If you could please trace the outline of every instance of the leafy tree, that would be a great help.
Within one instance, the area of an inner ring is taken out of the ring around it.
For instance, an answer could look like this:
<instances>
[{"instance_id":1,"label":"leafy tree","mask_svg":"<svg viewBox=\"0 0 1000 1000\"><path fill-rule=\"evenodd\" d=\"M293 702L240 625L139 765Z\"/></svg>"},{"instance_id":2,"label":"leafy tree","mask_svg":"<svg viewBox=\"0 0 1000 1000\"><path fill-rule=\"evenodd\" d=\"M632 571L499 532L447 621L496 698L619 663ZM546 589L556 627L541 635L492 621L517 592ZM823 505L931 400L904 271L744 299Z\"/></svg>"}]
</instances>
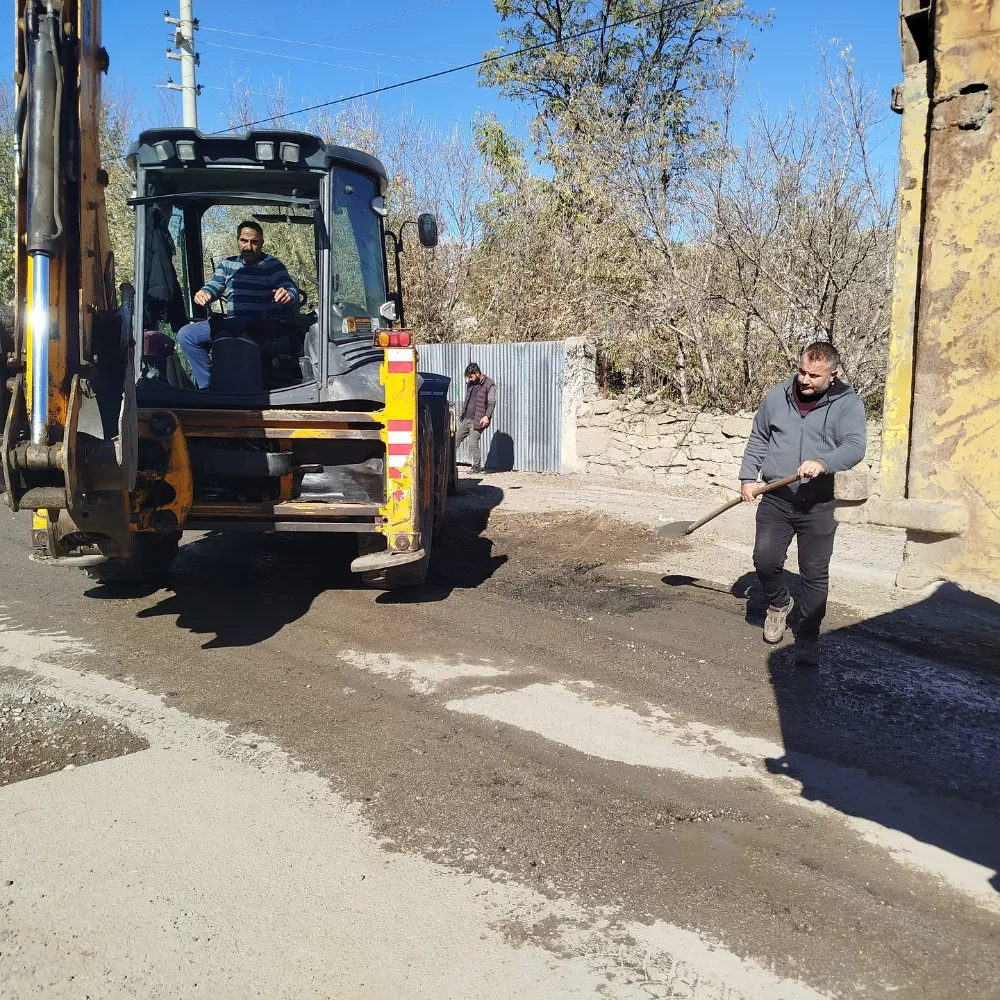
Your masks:
<instances>
[{"instance_id":1,"label":"leafy tree","mask_svg":"<svg viewBox=\"0 0 1000 1000\"><path fill-rule=\"evenodd\" d=\"M499 34L504 44L488 53L491 57L525 51L486 63L480 70L482 84L498 87L503 95L533 105L537 113L536 124L543 155L558 167L560 158L586 140L594 112L612 117L623 130L635 122L646 123L662 131L664 144L683 147L694 124L692 110L699 95L717 85L722 59L734 49L746 49L741 33L766 19L748 10L745 0L494 0L504 26Z\"/></svg>"}]
</instances>

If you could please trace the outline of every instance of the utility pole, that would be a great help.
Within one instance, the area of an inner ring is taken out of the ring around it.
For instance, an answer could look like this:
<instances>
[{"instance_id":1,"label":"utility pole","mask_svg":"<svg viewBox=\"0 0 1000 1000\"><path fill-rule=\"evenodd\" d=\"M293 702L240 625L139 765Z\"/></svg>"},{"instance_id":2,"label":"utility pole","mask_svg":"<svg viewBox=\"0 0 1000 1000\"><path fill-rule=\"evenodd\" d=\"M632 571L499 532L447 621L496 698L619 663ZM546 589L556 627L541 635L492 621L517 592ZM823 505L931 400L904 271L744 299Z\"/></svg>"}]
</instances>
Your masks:
<instances>
[{"instance_id":1,"label":"utility pole","mask_svg":"<svg viewBox=\"0 0 1000 1000\"><path fill-rule=\"evenodd\" d=\"M179 86L170 80L167 85L168 89L181 90L183 103L183 126L198 129L197 98L202 90L196 83L196 66L200 64L200 56L194 50L194 31L199 28L199 22L193 18L193 0L179 0L179 18L173 18L168 10L164 13L165 21L175 27L173 48L178 51L167 49L167 57L181 62L182 82Z\"/></svg>"}]
</instances>

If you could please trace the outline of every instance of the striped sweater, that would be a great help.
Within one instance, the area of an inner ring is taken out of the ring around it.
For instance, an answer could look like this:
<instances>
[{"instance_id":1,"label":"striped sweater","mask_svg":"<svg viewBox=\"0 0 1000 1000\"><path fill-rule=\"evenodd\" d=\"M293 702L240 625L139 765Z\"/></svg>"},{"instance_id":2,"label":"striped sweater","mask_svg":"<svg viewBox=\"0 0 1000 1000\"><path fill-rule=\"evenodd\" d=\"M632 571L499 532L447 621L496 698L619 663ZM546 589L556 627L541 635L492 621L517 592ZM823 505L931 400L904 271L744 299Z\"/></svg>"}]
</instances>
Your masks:
<instances>
[{"instance_id":1,"label":"striped sweater","mask_svg":"<svg viewBox=\"0 0 1000 1000\"><path fill-rule=\"evenodd\" d=\"M245 265L240 255L226 257L219 263L212 277L202 290L207 292L215 299L221 298L227 303L229 315L266 315L269 310L288 308L276 306L273 299L273 291L280 287L287 289L292 297L292 305L298 300L297 291L281 261L271 255L265 254L253 264Z\"/></svg>"}]
</instances>

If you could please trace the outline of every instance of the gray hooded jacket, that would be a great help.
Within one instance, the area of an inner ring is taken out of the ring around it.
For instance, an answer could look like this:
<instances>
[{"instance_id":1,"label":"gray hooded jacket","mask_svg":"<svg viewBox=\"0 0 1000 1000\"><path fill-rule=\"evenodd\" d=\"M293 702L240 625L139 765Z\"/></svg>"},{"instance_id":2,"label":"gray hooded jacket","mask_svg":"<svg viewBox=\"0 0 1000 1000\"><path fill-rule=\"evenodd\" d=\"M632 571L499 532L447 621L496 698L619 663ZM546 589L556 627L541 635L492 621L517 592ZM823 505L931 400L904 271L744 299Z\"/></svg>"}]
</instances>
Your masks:
<instances>
[{"instance_id":1,"label":"gray hooded jacket","mask_svg":"<svg viewBox=\"0 0 1000 1000\"><path fill-rule=\"evenodd\" d=\"M801 502L833 500L833 473L848 470L863 461L867 444L867 422L863 404L851 386L836 380L826 394L811 411L802 417L793 397L796 375L768 392L755 416L740 470L740 480L745 483L757 480L759 472L765 483L792 475L805 460L818 460L826 466L827 473L811 481L802 481L777 491L778 496Z\"/></svg>"}]
</instances>

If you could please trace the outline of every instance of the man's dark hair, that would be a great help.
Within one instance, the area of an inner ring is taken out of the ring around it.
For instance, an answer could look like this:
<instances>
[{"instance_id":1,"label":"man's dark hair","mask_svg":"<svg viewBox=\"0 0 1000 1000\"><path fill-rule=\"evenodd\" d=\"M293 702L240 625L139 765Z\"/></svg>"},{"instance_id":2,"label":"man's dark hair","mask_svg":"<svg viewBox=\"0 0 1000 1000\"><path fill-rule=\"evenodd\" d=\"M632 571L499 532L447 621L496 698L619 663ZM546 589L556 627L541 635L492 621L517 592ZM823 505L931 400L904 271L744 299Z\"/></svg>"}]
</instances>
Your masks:
<instances>
[{"instance_id":1,"label":"man's dark hair","mask_svg":"<svg viewBox=\"0 0 1000 1000\"><path fill-rule=\"evenodd\" d=\"M804 349L801 356L803 360L821 361L829 366L831 371L839 370L841 362L840 354L830 342L814 342Z\"/></svg>"},{"instance_id":2,"label":"man's dark hair","mask_svg":"<svg viewBox=\"0 0 1000 1000\"><path fill-rule=\"evenodd\" d=\"M465 377L481 374L481 370L476 363L472 362L465 367Z\"/></svg>"},{"instance_id":3,"label":"man's dark hair","mask_svg":"<svg viewBox=\"0 0 1000 1000\"><path fill-rule=\"evenodd\" d=\"M247 220L240 223L237 229L237 237L241 233L244 228L251 228L255 230L263 244L264 234L262 226L256 220Z\"/></svg>"}]
</instances>

